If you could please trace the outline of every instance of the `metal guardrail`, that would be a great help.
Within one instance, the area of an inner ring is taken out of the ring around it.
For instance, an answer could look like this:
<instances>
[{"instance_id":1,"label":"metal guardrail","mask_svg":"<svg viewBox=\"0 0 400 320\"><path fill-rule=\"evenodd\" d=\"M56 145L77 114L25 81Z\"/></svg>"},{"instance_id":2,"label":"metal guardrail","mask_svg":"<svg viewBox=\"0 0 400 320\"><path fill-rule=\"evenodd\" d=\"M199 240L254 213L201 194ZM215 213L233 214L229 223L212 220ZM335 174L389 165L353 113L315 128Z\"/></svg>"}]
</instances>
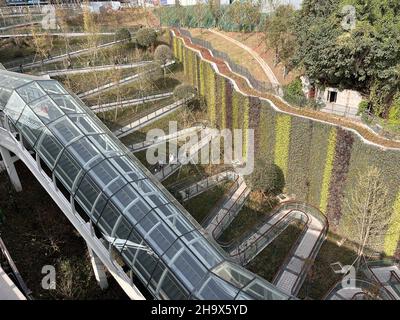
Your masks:
<instances>
[{"instance_id":1,"label":"metal guardrail","mask_svg":"<svg viewBox=\"0 0 400 320\"><path fill-rule=\"evenodd\" d=\"M261 81L255 78L249 70L245 67L233 61L227 53L218 50L214 48L212 44L208 41L195 37L191 35L190 31L178 27L179 32L184 36L191 39L192 43L203 47L210 50L215 57L223 60L228 63L233 72L237 73L248 79L253 88L261 92L269 92L274 94L277 92L281 92L281 87L277 85L273 85L269 83Z\"/></svg>"},{"instance_id":2,"label":"metal guardrail","mask_svg":"<svg viewBox=\"0 0 400 320\"><path fill-rule=\"evenodd\" d=\"M268 223L268 220L276 213L282 210L289 210L287 213L265 231L258 234L258 230L256 233L248 232L243 236L241 237L242 241L237 241L230 243L227 249L231 257L237 260L244 266L248 263L267 246L275 239L294 221L301 221L304 225L303 232L308 222L308 216L305 220L305 214L299 214L298 210L291 209L288 207L281 207L268 217L261 227ZM234 250L239 247L249 239L255 235L257 235L250 244L247 245L243 250Z\"/></svg>"},{"instance_id":3,"label":"metal guardrail","mask_svg":"<svg viewBox=\"0 0 400 320\"><path fill-rule=\"evenodd\" d=\"M129 119L129 123L118 129L113 132L118 138L129 133L127 132L131 132L157 118L164 114L171 112L184 105L192 99L183 99L175 102L170 105L162 107L156 106L152 109L146 111L146 115L140 114L131 119Z\"/></svg>"},{"instance_id":4,"label":"metal guardrail","mask_svg":"<svg viewBox=\"0 0 400 320\"><path fill-rule=\"evenodd\" d=\"M163 92L159 93L144 97L140 97L131 99L108 103L98 105L90 106L90 109L97 113L101 112L105 112L119 108L129 107L134 105L143 104L147 102L152 102L160 100L171 97L174 94L171 92Z\"/></svg>"},{"instance_id":5,"label":"metal guardrail","mask_svg":"<svg viewBox=\"0 0 400 320\"><path fill-rule=\"evenodd\" d=\"M389 295L387 290L382 286L376 283L363 280L359 279L355 279L355 285L352 287L344 288L341 280L336 283L328 292L325 296L323 300L332 300L333 297L338 295L341 290L350 289L359 290L356 292L346 300L354 300L361 295L365 296L379 300L393 300L393 298Z\"/></svg>"},{"instance_id":6,"label":"metal guardrail","mask_svg":"<svg viewBox=\"0 0 400 320\"><path fill-rule=\"evenodd\" d=\"M2 239L0 237L0 250L2 254L5 258L12 271L13 276L16 280L19 287L23 292L27 299L32 299L31 294L32 296L32 291L27 287L18 270L8 251Z\"/></svg>"},{"instance_id":7,"label":"metal guardrail","mask_svg":"<svg viewBox=\"0 0 400 320\"><path fill-rule=\"evenodd\" d=\"M216 241L222 233L227 229L233 220L234 220L246 201L250 192L249 188L246 186L240 194L231 205L227 209L222 205L216 214L218 214L222 209L226 212L216 224L212 230L212 236ZM239 184L239 188L240 186L245 182L243 182Z\"/></svg>"},{"instance_id":8,"label":"metal guardrail","mask_svg":"<svg viewBox=\"0 0 400 320\"><path fill-rule=\"evenodd\" d=\"M318 220L323 224L323 228L313 246L308 257L303 259L303 264L292 290L293 295L297 295L306 277L307 277L308 271L312 266L310 262L314 260L319 251L319 250L326 238L329 226L328 220L325 215L316 208L310 205L303 203L297 203L296 210L300 211L307 215L311 214L312 217ZM304 235L307 230L305 229L299 237L286 256L284 262L281 267L277 274L275 275L273 283L278 279L279 279L297 249Z\"/></svg>"},{"instance_id":9,"label":"metal guardrail","mask_svg":"<svg viewBox=\"0 0 400 320\"><path fill-rule=\"evenodd\" d=\"M195 196L204 192L209 189L214 187L225 181L230 180L237 180L238 174L232 171L225 171L204 179L195 183L190 186L181 189L175 192L180 196L180 200L184 202L187 201Z\"/></svg>"}]
</instances>

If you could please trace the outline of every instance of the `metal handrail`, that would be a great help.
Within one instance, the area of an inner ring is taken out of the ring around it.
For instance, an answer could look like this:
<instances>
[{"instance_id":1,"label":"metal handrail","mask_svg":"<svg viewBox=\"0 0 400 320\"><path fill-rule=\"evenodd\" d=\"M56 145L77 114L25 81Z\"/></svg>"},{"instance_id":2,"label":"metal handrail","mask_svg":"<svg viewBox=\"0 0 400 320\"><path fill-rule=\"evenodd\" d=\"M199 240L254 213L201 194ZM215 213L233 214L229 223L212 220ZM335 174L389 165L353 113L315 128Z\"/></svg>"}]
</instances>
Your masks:
<instances>
[{"instance_id":1,"label":"metal handrail","mask_svg":"<svg viewBox=\"0 0 400 320\"><path fill-rule=\"evenodd\" d=\"M223 216L217 223L214 227L212 233L213 238L218 242L217 237L218 239L218 235L215 234L216 230L220 227L221 228L220 233L221 234L225 231L229 224L224 228L219 226L224 222L226 222L226 217L230 218L230 214L232 213L232 209L235 207L239 207L244 205L244 203L248 197L248 189L246 186L240 194L238 198L234 201L230 207L228 208L221 207L218 211L218 212L221 210L225 210L226 212ZM244 202L239 202L239 201L243 201Z\"/></svg>"},{"instance_id":2,"label":"metal handrail","mask_svg":"<svg viewBox=\"0 0 400 320\"><path fill-rule=\"evenodd\" d=\"M308 208L310 212L317 212L317 214L312 214L312 216L322 222L324 226L313 246L308 257L305 259L315 259L316 254L318 253L319 249L326 237L329 226L328 220L325 215L316 208L310 205L306 204L302 204L303 206ZM291 248L291 249L287 254L281 267L277 274L275 275L273 283L277 280L284 271L284 266L286 266L297 249L299 244L308 228L307 224L307 229L303 229L302 234L298 237L296 241ZM304 263L295 282L292 292L296 292L300 288L299 286L303 281L307 274L306 269L310 268L312 264ZM307 215L309 214L306 212L300 211Z\"/></svg>"},{"instance_id":3,"label":"metal handrail","mask_svg":"<svg viewBox=\"0 0 400 320\"><path fill-rule=\"evenodd\" d=\"M292 218L292 213L296 212L301 212L307 217L304 225L306 226L309 221L309 217L303 212L297 209L291 209L267 230L261 234L247 247L233 255L229 255L234 258L241 255L245 252L249 250L249 248L257 247L259 240L265 238L266 235L278 229L280 224L285 221L288 217ZM237 247L238 247L247 239L251 236L252 232L247 232L244 237L242 235L241 240L236 240L230 244L228 248L229 252L233 251ZM269 215L267 220L261 226L265 225L271 218L274 215ZM294 217L287 222L287 225L296 220ZM289 210L283 207L282 206L275 214L282 210ZM302 231L305 229L303 227Z\"/></svg>"},{"instance_id":4,"label":"metal handrail","mask_svg":"<svg viewBox=\"0 0 400 320\"><path fill-rule=\"evenodd\" d=\"M0 250L3 255L6 259L12 271L12 272L16 279L20 288L28 299L32 299L31 295L32 291L27 287L19 272L19 271L14 263L2 239L0 237Z\"/></svg>"},{"instance_id":5,"label":"metal handrail","mask_svg":"<svg viewBox=\"0 0 400 320\"><path fill-rule=\"evenodd\" d=\"M206 217L202 220L201 224L203 227L208 225L213 219L213 218L218 212L221 208L224 202L225 202L232 197L232 195L236 192L240 185L239 181L241 177L237 177L233 183L233 184L229 190L224 194L224 196L219 199L213 208Z\"/></svg>"},{"instance_id":6,"label":"metal handrail","mask_svg":"<svg viewBox=\"0 0 400 320\"><path fill-rule=\"evenodd\" d=\"M122 125L119 129L115 130L115 134L118 136L119 135L124 134L129 131L148 122L155 118L149 118L150 115L158 111L163 109L170 108L170 109L160 114L164 114L164 113L175 109L185 104L189 101L191 100L187 99L183 99L181 102L177 101L169 105L161 107L157 106L154 107L154 109L147 110L146 115L141 114L143 115L141 117L137 117L140 115L135 116L133 119L129 119L129 123L125 125L121 124ZM138 125L132 126L133 125L131 124L137 121L139 121ZM125 130L122 130L126 127L130 127Z\"/></svg>"},{"instance_id":7,"label":"metal handrail","mask_svg":"<svg viewBox=\"0 0 400 320\"><path fill-rule=\"evenodd\" d=\"M195 37L191 35L190 31L177 27L177 28L182 35L189 38L192 42L192 43L203 47L211 51L214 56L221 59L225 61L233 71L247 78L251 85L257 90L261 92L270 92L275 93L281 91L281 87L279 85L275 85L256 79L249 70L245 67L241 65L234 62L227 53L217 50L213 46L209 41Z\"/></svg>"}]
</instances>

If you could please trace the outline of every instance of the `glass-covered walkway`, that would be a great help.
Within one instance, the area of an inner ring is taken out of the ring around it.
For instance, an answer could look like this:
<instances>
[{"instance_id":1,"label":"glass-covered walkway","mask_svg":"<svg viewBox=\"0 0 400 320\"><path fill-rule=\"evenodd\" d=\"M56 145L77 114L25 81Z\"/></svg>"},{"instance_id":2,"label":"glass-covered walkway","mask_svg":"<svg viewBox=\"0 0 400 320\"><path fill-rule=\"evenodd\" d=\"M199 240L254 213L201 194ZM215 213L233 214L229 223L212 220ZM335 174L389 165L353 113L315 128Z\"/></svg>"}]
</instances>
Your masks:
<instances>
[{"instance_id":1,"label":"glass-covered walkway","mask_svg":"<svg viewBox=\"0 0 400 320\"><path fill-rule=\"evenodd\" d=\"M289 297L264 280L232 262L185 210L151 174L84 104L80 99L65 90L57 81L0 70L0 113L4 113L9 130L19 132L26 147L39 157L41 166L63 192L77 212L92 223L97 233L109 241L110 252L116 252L122 259L126 270L133 273L156 299L288 299Z\"/></svg>"}]
</instances>

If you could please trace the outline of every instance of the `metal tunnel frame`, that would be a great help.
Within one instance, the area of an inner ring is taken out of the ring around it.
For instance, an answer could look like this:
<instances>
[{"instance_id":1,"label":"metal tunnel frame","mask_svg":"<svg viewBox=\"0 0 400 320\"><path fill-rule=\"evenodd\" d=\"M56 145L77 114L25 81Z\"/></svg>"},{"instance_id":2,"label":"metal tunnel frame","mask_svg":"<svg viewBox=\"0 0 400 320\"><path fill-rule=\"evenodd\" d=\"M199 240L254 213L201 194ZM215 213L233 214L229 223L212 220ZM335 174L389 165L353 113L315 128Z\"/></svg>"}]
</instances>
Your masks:
<instances>
[{"instance_id":1,"label":"metal tunnel frame","mask_svg":"<svg viewBox=\"0 0 400 320\"><path fill-rule=\"evenodd\" d=\"M45 170L70 201L72 208L78 208L95 229L108 242L106 246L121 257L124 263L135 275L156 299L287 299L291 298L266 281L234 263L230 259L191 216L111 132L77 96L67 91L57 81L0 70L0 112L4 113L8 127L19 132L26 148L36 154Z\"/></svg>"}]
</instances>

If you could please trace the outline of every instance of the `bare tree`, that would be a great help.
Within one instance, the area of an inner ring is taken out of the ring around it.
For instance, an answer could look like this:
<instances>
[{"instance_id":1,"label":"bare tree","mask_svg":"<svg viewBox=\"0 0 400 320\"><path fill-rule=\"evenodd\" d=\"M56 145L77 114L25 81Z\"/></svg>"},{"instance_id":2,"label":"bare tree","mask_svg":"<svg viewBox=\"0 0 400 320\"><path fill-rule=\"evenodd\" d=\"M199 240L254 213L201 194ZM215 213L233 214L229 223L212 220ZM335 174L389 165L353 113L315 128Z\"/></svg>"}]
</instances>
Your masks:
<instances>
[{"instance_id":1,"label":"bare tree","mask_svg":"<svg viewBox=\"0 0 400 320\"><path fill-rule=\"evenodd\" d=\"M167 68L166 64L173 59L173 54L169 46L163 44L158 46L157 47L154 53L154 60L158 62L163 69L163 71L164 85L166 82L166 76Z\"/></svg>"},{"instance_id":2,"label":"bare tree","mask_svg":"<svg viewBox=\"0 0 400 320\"><path fill-rule=\"evenodd\" d=\"M360 170L357 176L357 182L347 195L344 201L346 215L342 219L342 229L350 240L354 241L357 245L358 264L362 255L368 255L370 251L379 251L382 246L387 228L391 220L392 209L388 199L389 191L382 178L380 170L375 167L370 166L365 170Z\"/></svg>"}]
</instances>

